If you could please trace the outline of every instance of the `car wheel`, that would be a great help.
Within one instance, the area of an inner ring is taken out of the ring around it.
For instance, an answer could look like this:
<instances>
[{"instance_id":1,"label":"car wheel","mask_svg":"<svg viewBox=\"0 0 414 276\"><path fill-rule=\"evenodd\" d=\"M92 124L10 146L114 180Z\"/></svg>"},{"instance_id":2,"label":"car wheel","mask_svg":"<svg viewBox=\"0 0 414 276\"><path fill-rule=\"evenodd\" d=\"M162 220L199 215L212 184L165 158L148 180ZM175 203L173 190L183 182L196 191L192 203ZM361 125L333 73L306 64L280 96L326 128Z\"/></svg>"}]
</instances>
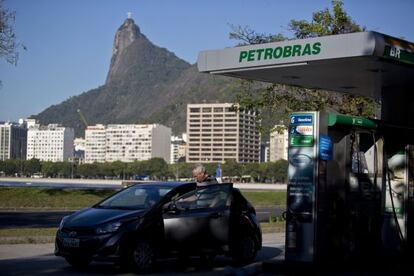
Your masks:
<instances>
[{"instance_id":1,"label":"car wheel","mask_svg":"<svg viewBox=\"0 0 414 276\"><path fill-rule=\"evenodd\" d=\"M131 263L134 269L139 272L146 272L152 269L154 265L155 259L155 254L153 246L147 242L146 242L141 241L137 242L134 248L131 253Z\"/></svg>"},{"instance_id":2,"label":"car wheel","mask_svg":"<svg viewBox=\"0 0 414 276\"><path fill-rule=\"evenodd\" d=\"M69 257L65 257L66 261L71 265L76 268L85 268L90 264L91 260L91 259L86 257L80 258L82 257L75 257L71 256Z\"/></svg>"},{"instance_id":3,"label":"car wheel","mask_svg":"<svg viewBox=\"0 0 414 276\"><path fill-rule=\"evenodd\" d=\"M233 253L233 259L236 263L240 264L244 264L252 262L256 258L257 252L256 245L255 241L252 236L248 235L246 235L241 238L235 246Z\"/></svg>"}]
</instances>

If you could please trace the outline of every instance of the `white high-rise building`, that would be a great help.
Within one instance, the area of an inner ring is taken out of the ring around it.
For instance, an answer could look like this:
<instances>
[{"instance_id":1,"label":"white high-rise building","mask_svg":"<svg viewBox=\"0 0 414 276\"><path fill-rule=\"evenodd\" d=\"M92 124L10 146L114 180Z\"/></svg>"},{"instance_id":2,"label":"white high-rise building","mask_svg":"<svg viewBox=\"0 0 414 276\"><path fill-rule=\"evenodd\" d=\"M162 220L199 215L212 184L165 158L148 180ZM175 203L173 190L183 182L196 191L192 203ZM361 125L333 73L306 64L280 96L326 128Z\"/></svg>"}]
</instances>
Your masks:
<instances>
[{"instance_id":1,"label":"white high-rise building","mask_svg":"<svg viewBox=\"0 0 414 276\"><path fill-rule=\"evenodd\" d=\"M128 162L148 160L156 157L163 158L166 162L170 162L170 145L171 129L159 124L112 124L105 126L102 125L90 126L85 131L86 146L85 151L85 160L87 163L100 162L110 162L117 161Z\"/></svg>"},{"instance_id":2,"label":"white high-rise building","mask_svg":"<svg viewBox=\"0 0 414 276\"><path fill-rule=\"evenodd\" d=\"M170 163L173 164L177 163L177 161L181 158L185 158L186 156L186 136L184 133L181 137L179 136L172 136L171 139L171 150Z\"/></svg>"},{"instance_id":3,"label":"white high-rise building","mask_svg":"<svg viewBox=\"0 0 414 276\"><path fill-rule=\"evenodd\" d=\"M73 152L74 130L71 128L59 126L58 124L50 124L46 126L40 126L34 119L29 119L27 122L28 131L27 146L27 159L35 158L44 161L60 162L67 161L73 157Z\"/></svg>"},{"instance_id":4,"label":"white high-rise building","mask_svg":"<svg viewBox=\"0 0 414 276\"><path fill-rule=\"evenodd\" d=\"M85 157L85 152L86 142L84 138L79 138L79 137L74 139L74 162L80 164L84 163Z\"/></svg>"},{"instance_id":5,"label":"white high-rise building","mask_svg":"<svg viewBox=\"0 0 414 276\"><path fill-rule=\"evenodd\" d=\"M261 151L260 162L269 162L270 160L270 143L271 142L267 141L261 144Z\"/></svg>"},{"instance_id":6,"label":"white high-rise building","mask_svg":"<svg viewBox=\"0 0 414 276\"><path fill-rule=\"evenodd\" d=\"M185 161L192 163L223 162L229 159L242 163L260 162L260 135L256 125L256 113L250 110L236 111L232 108L233 104L229 103L205 103L201 104L187 104L187 119L188 153Z\"/></svg>"},{"instance_id":7,"label":"white high-rise building","mask_svg":"<svg viewBox=\"0 0 414 276\"><path fill-rule=\"evenodd\" d=\"M85 163L101 162L105 162L106 154L106 128L103 124L99 124L94 126L88 126L85 132Z\"/></svg>"},{"instance_id":8,"label":"white high-rise building","mask_svg":"<svg viewBox=\"0 0 414 276\"><path fill-rule=\"evenodd\" d=\"M288 160L288 132L283 125L275 125L274 129L270 134L270 143L269 147L270 151L270 162L274 162L281 159Z\"/></svg>"},{"instance_id":9,"label":"white high-rise building","mask_svg":"<svg viewBox=\"0 0 414 276\"><path fill-rule=\"evenodd\" d=\"M23 124L19 124L7 122L0 124L0 160L15 159L26 159L27 139L27 128Z\"/></svg>"}]
</instances>

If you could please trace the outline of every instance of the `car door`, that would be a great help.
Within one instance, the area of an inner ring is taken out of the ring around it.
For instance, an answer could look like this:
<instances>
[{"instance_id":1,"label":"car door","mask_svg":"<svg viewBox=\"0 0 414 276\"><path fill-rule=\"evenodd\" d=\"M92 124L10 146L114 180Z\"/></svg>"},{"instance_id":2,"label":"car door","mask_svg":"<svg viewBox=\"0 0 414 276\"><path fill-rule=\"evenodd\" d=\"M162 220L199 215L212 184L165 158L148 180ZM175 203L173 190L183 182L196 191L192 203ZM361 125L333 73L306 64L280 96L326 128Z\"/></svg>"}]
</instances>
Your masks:
<instances>
[{"instance_id":1,"label":"car door","mask_svg":"<svg viewBox=\"0 0 414 276\"><path fill-rule=\"evenodd\" d=\"M228 243L229 239L229 226L230 208L232 184L221 184L204 186L188 193L170 202L168 207L163 215L165 239L167 245L171 250L175 251L199 252L223 249Z\"/></svg>"}]
</instances>

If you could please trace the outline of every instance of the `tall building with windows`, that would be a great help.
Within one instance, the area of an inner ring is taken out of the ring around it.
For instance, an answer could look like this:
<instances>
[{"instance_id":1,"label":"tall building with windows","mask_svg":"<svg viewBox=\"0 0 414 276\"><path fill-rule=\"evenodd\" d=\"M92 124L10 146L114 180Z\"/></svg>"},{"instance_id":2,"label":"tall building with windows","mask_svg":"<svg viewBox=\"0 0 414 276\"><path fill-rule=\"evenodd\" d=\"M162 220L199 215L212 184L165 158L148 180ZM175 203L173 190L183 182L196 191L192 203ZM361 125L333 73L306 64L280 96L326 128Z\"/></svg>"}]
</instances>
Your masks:
<instances>
[{"instance_id":1,"label":"tall building with windows","mask_svg":"<svg viewBox=\"0 0 414 276\"><path fill-rule=\"evenodd\" d=\"M229 103L205 103L201 104L187 104L187 121L188 151L186 161L193 163L224 162L229 159L242 163L260 162L260 135L256 125L256 113L250 110L236 111L232 108L233 104Z\"/></svg>"},{"instance_id":2,"label":"tall building with windows","mask_svg":"<svg viewBox=\"0 0 414 276\"><path fill-rule=\"evenodd\" d=\"M21 160L26 159L27 139L27 129L23 123L23 121L19 124L7 122L0 124L0 160L17 159Z\"/></svg>"},{"instance_id":3,"label":"tall building with windows","mask_svg":"<svg viewBox=\"0 0 414 276\"><path fill-rule=\"evenodd\" d=\"M105 162L106 158L106 128L103 124L98 124L94 126L88 126L85 132L85 163Z\"/></svg>"},{"instance_id":4,"label":"tall building with windows","mask_svg":"<svg viewBox=\"0 0 414 276\"><path fill-rule=\"evenodd\" d=\"M28 119L27 124L28 131L27 138L27 159L35 158L44 161L61 162L71 160L73 157L73 150L74 132L73 128L63 127L57 124L50 124L46 126L41 126L33 119Z\"/></svg>"},{"instance_id":5,"label":"tall building with windows","mask_svg":"<svg viewBox=\"0 0 414 276\"><path fill-rule=\"evenodd\" d=\"M270 160L270 146L269 148L270 142L268 141L266 141L261 143L260 157L260 161L261 163L265 162L269 162Z\"/></svg>"},{"instance_id":6,"label":"tall building with windows","mask_svg":"<svg viewBox=\"0 0 414 276\"><path fill-rule=\"evenodd\" d=\"M85 157L85 146L86 148L85 139L83 138L75 138L74 141L74 157L73 161L78 164L80 164L84 163Z\"/></svg>"},{"instance_id":7,"label":"tall building with windows","mask_svg":"<svg viewBox=\"0 0 414 276\"><path fill-rule=\"evenodd\" d=\"M270 143L269 147L270 153L270 162L274 162L281 159L288 160L288 132L283 125L275 125L274 129L270 134Z\"/></svg>"},{"instance_id":8,"label":"tall building with windows","mask_svg":"<svg viewBox=\"0 0 414 276\"><path fill-rule=\"evenodd\" d=\"M159 124L111 124L106 126L102 125L90 126L86 129L85 134L86 145L85 152L85 163L102 162L110 162L117 161L128 162L148 160L156 157L163 158L166 162L170 162L170 145L171 129Z\"/></svg>"},{"instance_id":9,"label":"tall building with windows","mask_svg":"<svg viewBox=\"0 0 414 276\"><path fill-rule=\"evenodd\" d=\"M186 134L182 133L184 134L181 136L172 136L171 139L171 148L170 163L173 164L177 163L180 159L185 158L187 154L187 143Z\"/></svg>"}]
</instances>

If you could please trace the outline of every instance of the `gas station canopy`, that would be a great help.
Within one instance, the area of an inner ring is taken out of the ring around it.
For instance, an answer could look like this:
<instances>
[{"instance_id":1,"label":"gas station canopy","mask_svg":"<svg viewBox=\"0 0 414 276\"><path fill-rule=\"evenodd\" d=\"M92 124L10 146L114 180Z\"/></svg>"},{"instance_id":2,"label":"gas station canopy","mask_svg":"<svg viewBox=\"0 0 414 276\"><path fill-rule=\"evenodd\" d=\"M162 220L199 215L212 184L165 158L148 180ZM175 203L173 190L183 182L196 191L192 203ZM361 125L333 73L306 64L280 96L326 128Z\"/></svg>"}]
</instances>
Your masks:
<instances>
[{"instance_id":1,"label":"gas station canopy","mask_svg":"<svg viewBox=\"0 0 414 276\"><path fill-rule=\"evenodd\" d=\"M267 82L293 85L310 88L336 91L381 99L383 90L390 91L404 87L414 87L414 44L406 41L375 32L364 32L294 40L229 48L218 50L203 51L199 53L198 62L198 70L202 72Z\"/></svg>"}]
</instances>

